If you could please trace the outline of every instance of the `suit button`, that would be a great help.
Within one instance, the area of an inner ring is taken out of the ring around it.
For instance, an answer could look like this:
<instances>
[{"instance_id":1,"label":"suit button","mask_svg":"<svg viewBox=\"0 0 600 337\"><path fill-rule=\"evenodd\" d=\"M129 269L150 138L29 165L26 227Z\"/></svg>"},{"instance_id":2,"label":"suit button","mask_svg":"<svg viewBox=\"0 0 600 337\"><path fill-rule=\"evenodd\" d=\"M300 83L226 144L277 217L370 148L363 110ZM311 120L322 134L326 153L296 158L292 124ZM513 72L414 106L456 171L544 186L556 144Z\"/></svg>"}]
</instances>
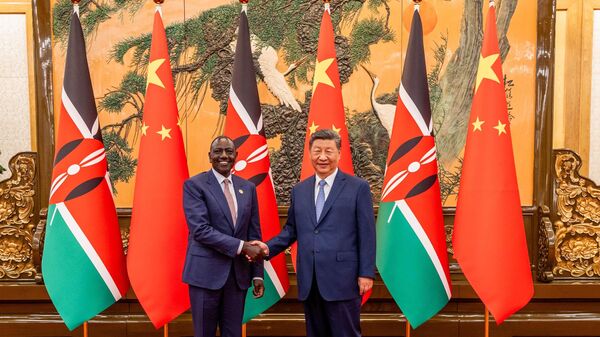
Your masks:
<instances>
[{"instance_id":1,"label":"suit button","mask_svg":"<svg viewBox=\"0 0 600 337\"><path fill-rule=\"evenodd\" d=\"M317 229L315 229L314 232L314 234L319 234L319 230Z\"/></svg>"}]
</instances>

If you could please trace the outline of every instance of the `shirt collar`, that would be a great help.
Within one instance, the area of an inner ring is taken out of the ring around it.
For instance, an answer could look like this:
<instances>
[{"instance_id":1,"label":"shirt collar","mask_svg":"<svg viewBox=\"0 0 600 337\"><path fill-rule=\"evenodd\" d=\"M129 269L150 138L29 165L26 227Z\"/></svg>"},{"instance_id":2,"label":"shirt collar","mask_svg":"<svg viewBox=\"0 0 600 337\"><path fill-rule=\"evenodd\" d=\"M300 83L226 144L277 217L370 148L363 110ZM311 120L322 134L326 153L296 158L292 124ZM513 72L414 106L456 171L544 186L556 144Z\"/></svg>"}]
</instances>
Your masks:
<instances>
[{"instance_id":1,"label":"shirt collar","mask_svg":"<svg viewBox=\"0 0 600 337\"><path fill-rule=\"evenodd\" d=\"M340 169L336 168L335 171L324 179L326 182L327 186L332 187L334 181L337 174L339 170ZM319 182L320 181L322 180L319 176L315 174L315 186L318 186Z\"/></svg>"},{"instance_id":2,"label":"shirt collar","mask_svg":"<svg viewBox=\"0 0 600 337\"><path fill-rule=\"evenodd\" d=\"M219 184L223 184L223 182L225 179L229 179L232 184L232 174L229 175L229 177L226 177L221 174L218 172L213 168L211 168L212 171L216 178L219 183Z\"/></svg>"}]
</instances>

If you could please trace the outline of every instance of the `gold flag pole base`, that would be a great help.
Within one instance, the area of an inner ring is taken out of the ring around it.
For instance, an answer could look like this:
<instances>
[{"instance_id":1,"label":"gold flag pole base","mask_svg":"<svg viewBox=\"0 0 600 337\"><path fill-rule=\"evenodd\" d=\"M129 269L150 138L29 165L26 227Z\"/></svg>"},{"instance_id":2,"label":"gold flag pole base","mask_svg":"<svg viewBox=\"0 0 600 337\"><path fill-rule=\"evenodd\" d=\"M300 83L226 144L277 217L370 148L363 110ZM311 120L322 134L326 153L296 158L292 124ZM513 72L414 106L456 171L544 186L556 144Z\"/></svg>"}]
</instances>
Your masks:
<instances>
[{"instance_id":1,"label":"gold flag pole base","mask_svg":"<svg viewBox=\"0 0 600 337\"><path fill-rule=\"evenodd\" d=\"M406 321L406 331L405 335L406 337L410 337L411 331L411 326L407 318Z\"/></svg>"},{"instance_id":2,"label":"gold flag pole base","mask_svg":"<svg viewBox=\"0 0 600 337\"><path fill-rule=\"evenodd\" d=\"M164 326L164 337L168 337L169 336L168 329L168 324L167 322Z\"/></svg>"},{"instance_id":3,"label":"gold flag pole base","mask_svg":"<svg viewBox=\"0 0 600 337\"><path fill-rule=\"evenodd\" d=\"M242 337L246 337L247 335L246 324L243 324L242 327Z\"/></svg>"},{"instance_id":4,"label":"gold flag pole base","mask_svg":"<svg viewBox=\"0 0 600 337\"><path fill-rule=\"evenodd\" d=\"M88 337L88 323L87 321L83 323L83 337Z\"/></svg>"},{"instance_id":5,"label":"gold flag pole base","mask_svg":"<svg viewBox=\"0 0 600 337\"><path fill-rule=\"evenodd\" d=\"M484 323L485 324L484 331L484 337L489 337L489 312L487 306L485 306Z\"/></svg>"}]
</instances>

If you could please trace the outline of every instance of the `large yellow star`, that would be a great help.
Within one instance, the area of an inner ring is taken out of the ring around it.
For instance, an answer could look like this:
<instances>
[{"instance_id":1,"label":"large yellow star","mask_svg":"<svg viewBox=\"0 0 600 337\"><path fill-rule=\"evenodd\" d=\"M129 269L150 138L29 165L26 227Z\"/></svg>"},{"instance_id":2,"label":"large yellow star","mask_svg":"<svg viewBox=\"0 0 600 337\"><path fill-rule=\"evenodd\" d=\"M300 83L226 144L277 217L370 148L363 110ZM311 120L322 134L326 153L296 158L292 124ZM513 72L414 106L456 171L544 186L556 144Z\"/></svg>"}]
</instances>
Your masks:
<instances>
[{"instance_id":1,"label":"large yellow star","mask_svg":"<svg viewBox=\"0 0 600 337\"><path fill-rule=\"evenodd\" d=\"M506 134L506 128L505 130L506 124L502 124L501 121L498 121L498 125L492 128L499 130L498 131L498 135L501 135L502 133Z\"/></svg>"},{"instance_id":2,"label":"large yellow star","mask_svg":"<svg viewBox=\"0 0 600 337\"><path fill-rule=\"evenodd\" d=\"M163 126L165 125L161 125L162 128L161 131L157 131L157 133L161 135L161 140L165 141L163 140L166 138L172 139L170 133L171 129L167 129Z\"/></svg>"},{"instance_id":3,"label":"large yellow star","mask_svg":"<svg viewBox=\"0 0 600 337\"><path fill-rule=\"evenodd\" d=\"M309 127L310 131L310 133L311 135L316 132L319 127L319 125L315 125L314 121L313 121L311 126Z\"/></svg>"},{"instance_id":4,"label":"large yellow star","mask_svg":"<svg viewBox=\"0 0 600 337\"><path fill-rule=\"evenodd\" d=\"M148 72L146 88L148 88L149 84L154 84L162 88L166 88L165 87L157 73L158 68L165 62L165 59L157 59L153 61L148 65Z\"/></svg>"},{"instance_id":5,"label":"large yellow star","mask_svg":"<svg viewBox=\"0 0 600 337\"><path fill-rule=\"evenodd\" d=\"M493 65L499 57L499 54L493 54L486 57L481 56L480 59L477 73L476 84L475 92L477 92L478 88L483 80L483 79L487 79L497 82L495 83L500 83L499 79L497 75L492 68Z\"/></svg>"},{"instance_id":6,"label":"large yellow star","mask_svg":"<svg viewBox=\"0 0 600 337\"><path fill-rule=\"evenodd\" d=\"M322 83L331 87L335 87L333 83L329 77L326 72L333 62L335 58L330 58L319 62L318 60L316 61L315 70L313 81L313 89L312 87L313 96L318 83Z\"/></svg>"},{"instance_id":7,"label":"large yellow star","mask_svg":"<svg viewBox=\"0 0 600 337\"><path fill-rule=\"evenodd\" d=\"M341 130L341 128L336 128L336 127L333 123L332 126L333 131L339 134L339 133Z\"/></svg>"},{"instance_id":8,"label":"large yellow star","mask_svg":"<svg viewBox=\"0 0 600 337\"><path fill-rule=\"evenodd\" d=\"M475 122L472 123L473 127L473 132L478 131L476 130L482 131L481 125L485 123L485 121L482 121L477 117Z\"/></svg>"},{"instance_id":9,"label":"large yellow star","mask_svg":"<svg viewBox=\"0 0 600 337\"><path fill-rule=\"evenodd\" d=\"M146 122L143 122L143 124L141 128L142 130L142 134L145 136L149 127L149 126L144 123Z\"/></svg>"}]
</instances>

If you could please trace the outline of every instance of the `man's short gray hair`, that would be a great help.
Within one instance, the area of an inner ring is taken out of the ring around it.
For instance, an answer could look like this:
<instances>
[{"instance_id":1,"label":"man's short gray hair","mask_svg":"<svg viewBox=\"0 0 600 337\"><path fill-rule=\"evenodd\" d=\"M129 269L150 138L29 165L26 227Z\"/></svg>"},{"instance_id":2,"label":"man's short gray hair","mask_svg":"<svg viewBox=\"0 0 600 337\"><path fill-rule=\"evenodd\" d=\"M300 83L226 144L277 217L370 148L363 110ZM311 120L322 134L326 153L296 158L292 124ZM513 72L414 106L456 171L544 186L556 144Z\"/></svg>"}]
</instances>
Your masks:
<instances>
[{"instance_id":1,"label":"man's short gray hair","mask_svg":"<svg viewBox=\"0 0 600 337\"><path fill-rule=\"evenodd\" d=\"M339 151L341 148L341 139L338 133L330 129L322 129L313 133L310 138L309 143L309 149L312 148L313 142L318 139L323 140L334 140L337 148Z\"/></svg>"}]
</instances>

